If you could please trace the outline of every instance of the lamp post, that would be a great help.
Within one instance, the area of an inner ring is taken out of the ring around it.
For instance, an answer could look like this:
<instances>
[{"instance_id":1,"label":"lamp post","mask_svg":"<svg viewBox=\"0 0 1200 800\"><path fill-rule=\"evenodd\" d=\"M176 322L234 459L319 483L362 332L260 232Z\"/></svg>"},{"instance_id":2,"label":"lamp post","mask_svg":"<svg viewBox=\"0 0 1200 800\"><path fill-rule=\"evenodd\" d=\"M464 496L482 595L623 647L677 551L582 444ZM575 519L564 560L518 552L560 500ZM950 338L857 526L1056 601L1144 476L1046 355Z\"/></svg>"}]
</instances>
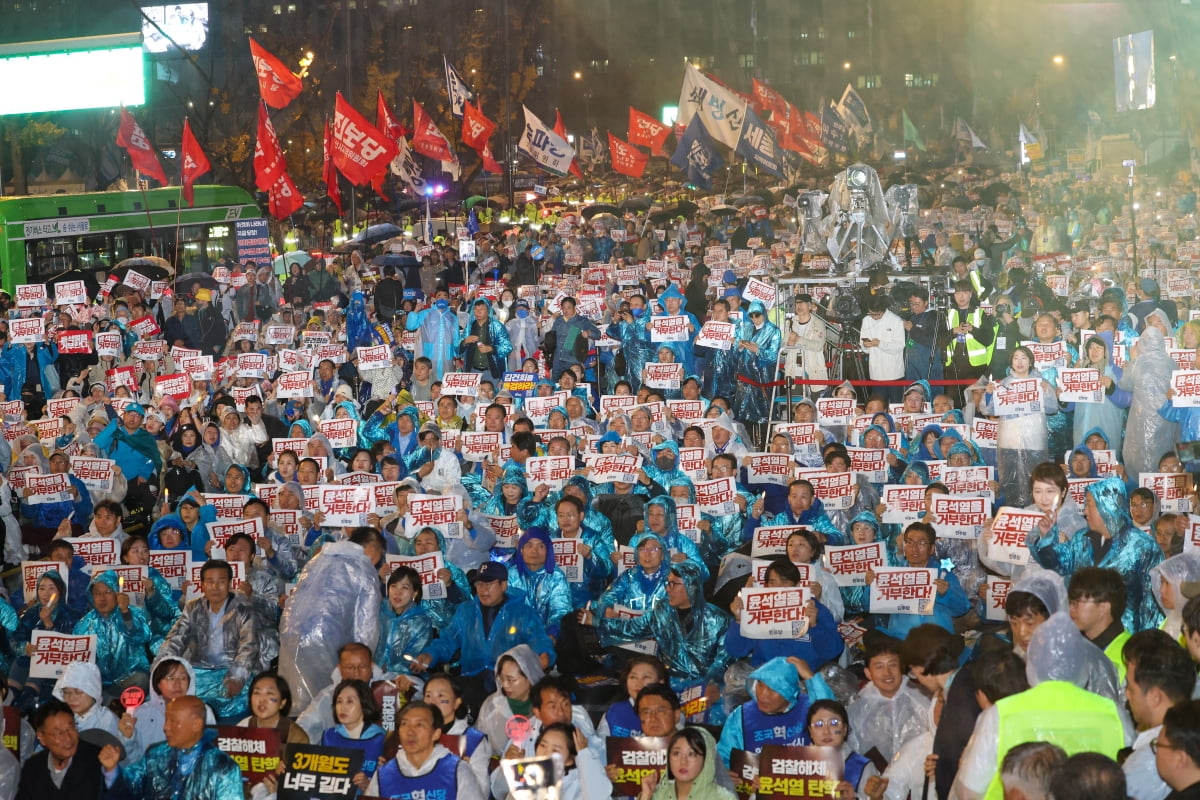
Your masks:
<instances>
[{"instance_id":1,"label":"lamp post","mask_svg":"<svg viewBox=\"0 0 1200 800\"><path fill-rule=\"evenodd\" d=\"M431 214L431 204L433 196L440 196L447 191L446 187L441 184L427 184L424 191L425 196L426 214L426 244L432 245L433 241L433 230Z\"/></svg>"}]
</instances>

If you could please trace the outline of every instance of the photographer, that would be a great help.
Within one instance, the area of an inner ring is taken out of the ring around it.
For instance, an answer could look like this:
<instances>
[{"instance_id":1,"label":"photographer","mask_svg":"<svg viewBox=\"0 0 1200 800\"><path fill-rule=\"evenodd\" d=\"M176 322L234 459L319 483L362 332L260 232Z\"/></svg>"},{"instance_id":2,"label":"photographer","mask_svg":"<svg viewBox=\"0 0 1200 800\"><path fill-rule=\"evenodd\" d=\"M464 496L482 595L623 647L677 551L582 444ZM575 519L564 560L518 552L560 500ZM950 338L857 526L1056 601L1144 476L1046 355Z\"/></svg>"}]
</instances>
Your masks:
<instances>
[{"instance_id":1,"label":"photographer","mask_svg":"<svg viewBox=\"0 0 1200 800\"><path fill-rule=\"evenodd\" d=\"M943 379L943 365L937 346L938 336L945 328L945 323L939 310L930 308L928 291L915 284L909 293L909 317L903 323L907 336L907 361L905 371L905 381L927 380L936 381Z\"/></svg>"}]
</instances>

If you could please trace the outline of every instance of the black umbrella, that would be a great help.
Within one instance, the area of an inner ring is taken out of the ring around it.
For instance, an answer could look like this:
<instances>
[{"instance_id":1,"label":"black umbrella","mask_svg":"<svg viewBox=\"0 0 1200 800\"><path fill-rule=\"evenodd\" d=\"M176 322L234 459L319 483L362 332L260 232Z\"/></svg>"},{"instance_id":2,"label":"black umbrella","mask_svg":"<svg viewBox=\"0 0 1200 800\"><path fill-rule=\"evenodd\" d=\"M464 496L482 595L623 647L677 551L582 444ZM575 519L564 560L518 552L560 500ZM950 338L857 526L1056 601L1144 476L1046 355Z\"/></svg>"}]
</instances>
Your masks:
<instances>
[{"instance_id":1,"label":"black umbrella","mask_svg":"<svg viewBox=\"0 0 1200 800\"><path fill-rule=\"evenodd\" d=\"M738 213L738 209L732 206L723 204L711 207L708 211L709 214L719 216L730 216Z\"/></svg>"},{"instance_id":2,"label":"black umbrella","mask_svg":"<svg viewBox=\"0 0 1200 800\"><path fill-rule=\"evenodd\" d=\"M689 201L680 201L675 206L659 210L650 214L650 220L655 223L661 223L677 217L685 217L695 213L698 209L697 205Z\"/></svg>"},{"instance_id":3,"label":"black umbrella","mask_svg":"<svg viewBox=\"0 0 1200 800\"><path fill-rule=\"evenodd\" d=\"M133 268L140 273L159 281L164 277L174 272L174 268L170 262L163 258L154 256L136 256L119 261L112 272L123 269ZM155 277L155 271L162 271L159 276Z\"/></svg>"},{"instance_id":4,"label":"black umbrella","mask_svg":"<svg viewBox=\"0 0 1200 800\"><path fill-rule=\"evenodd\" d=\"M980 191L980 197L987 205L995 205L1000 194L1011 194L1012 190L1011 186L1004 182L997 182L989 185Z\"/></svg>"},{"instance_id":5,"label":"black umbrella","mask_svg":"<svg viewBox=\"0 0 1200 800\"><path fill-rule=\"evenodd\" d=\"M44 282L47 288L47 294L52 299L54 295L54 286L59 283L80 280L84 281L89 297L95 297L99 290L99 285L92 272L75 269L71 269L54 276Z\"/></svg>"},{"instance_id":6,"label":"black umbrella","mask_svg":"<svg viewBox=\"0 0 1200 800\"><path fill-rule=\"evenodd\" d=\"M625 210L644 211L648 210L652 204L650 198L646 197L631 197L622 201L620 205L621 209Z\"/></svg>"},{"instance_id":7,"label":"black umbrella","mask_svg":"<svg viewBox=\"0 0 1200 800\"><path fill-rule=\"evenodd\" d=\"M211 274L202 272L190 273L178 277L174 282L174 290L177 295L194 294L196 290L203 288L215 291L219 288L218 282Z\"/></svg>"},{"instance_id":8,"label":"black umbrella","mask_svg":"<svg viewBox=\"0 0 1200 800\"><path fill-rule=\"evenodd\" d=\"M957 195L941 201L938 205L964 210L968 210L974 207L976 203L964 195Z\"/></svg>"},{"instance_id":9,"label":"black umbrella","mask_svg":"<svg viewBox=\"0 0 1200 800\"><path fill-rule=\"evenodd\" d=\"M398 235L403 235L403 230L399 227L390 223L382 223L375 225L371 225L351 239L350 241L357 244L372 245Z\"/></svg>"},{"instance_id":10,"label":"black umbrella","mask_svg":"<svg viewBox=\"0 0 1200 800\"><path fill-rule=\"evenodd\" d=\"M763 204L765 199L761 196L748 194L732 198L732 202L734 205L739 207L752 204Z\"/></svg>"},{"instance_id":11,"label":"black umbrella","mask_svg":"<svg viewBox=\"0 0 1200 800\"><path fill-rule=\"evenodd\" d=\"M580 213L585 220L589 220L593 217L599 214L611 214L618 217L622 212L622 209L617 206L608 204L597 203L581 209Z\"/></svg>"},{"instance_id":12,"label":"black umbrella","mask_svg":"<svg viewBox=\"0 0 1200 800\"><path fill-rule=\"evenodd\" d=\"M132 270L148 278L152 281L163 281L171 277L171 273L163 267L153 263L129 263L135 261L143 261L140 259L127 259L109 273L117 277L119 284L124 283L126 276Z\"/></svg>"}]
</instances>

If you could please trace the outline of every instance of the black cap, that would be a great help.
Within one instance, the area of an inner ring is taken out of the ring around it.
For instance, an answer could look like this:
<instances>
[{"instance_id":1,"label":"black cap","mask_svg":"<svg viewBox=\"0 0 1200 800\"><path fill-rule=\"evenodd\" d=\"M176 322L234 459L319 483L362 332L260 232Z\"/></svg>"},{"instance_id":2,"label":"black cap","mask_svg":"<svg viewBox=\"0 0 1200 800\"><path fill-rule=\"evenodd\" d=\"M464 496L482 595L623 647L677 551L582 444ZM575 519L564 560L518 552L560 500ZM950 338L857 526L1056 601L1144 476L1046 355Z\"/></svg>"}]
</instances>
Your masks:
<instances>
[{"instance_id":1,"label":"black cap","mask_svg":"<svg viewBox=\"0 0 1200 800\"><path fill-rule=\"evenodd\" d=\"M507 581L508 577L508 573L506 568L502 563L489 561L478 568L475 577L475 583L484 582Z\"/></svg>"}]
</instances>

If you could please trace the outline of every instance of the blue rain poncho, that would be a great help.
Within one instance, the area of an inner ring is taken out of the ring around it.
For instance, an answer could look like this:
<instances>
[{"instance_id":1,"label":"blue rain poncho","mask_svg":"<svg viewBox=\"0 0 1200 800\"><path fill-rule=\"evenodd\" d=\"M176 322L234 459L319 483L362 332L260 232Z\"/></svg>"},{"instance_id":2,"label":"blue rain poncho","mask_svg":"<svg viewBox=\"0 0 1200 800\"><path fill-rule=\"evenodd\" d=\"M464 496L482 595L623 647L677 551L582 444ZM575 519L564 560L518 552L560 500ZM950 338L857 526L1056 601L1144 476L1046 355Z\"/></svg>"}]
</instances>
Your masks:
<instances>
[{"instance_id":1,"label":"blue rain poncho","mask_svg":"<svg viewBox=\"0 0 1200 800\"><path fill-rule=\"evenodd\" d=\"M655 348L651 342L650 325L651 315L642 309L643 313L633 318L632 322L622 320L609 325L607 329L608 336L621 342L621 353L625 360L626 367L624 377L631 385L635 394L640 388L642 381L642 372L647 362L651 360Z\"/></svg>"},{"instance_id":2,"label":"blue rain poncho","mask_svg":"<svg viewBox=\"0 0 1200 800\"><path fill-rule=\"evenodd\" d=\"M571 600L572 590L564 573L556 567L553 547L548 532L540 528L531 528L518 540L516 551L508 563L508 584L510 592L523 594L526 600L538 613L548 634L557 639L563 617L571 611ZM536 540L543 544L546 551L546 559L543 567L535 571L526 566L523 554L524 545Z\"/></svg>"},{"instance_id":3,"label":"blue rain poncho","mask_svg":"<svg viewBox=\"0 0 1200 800\"><path fill-rule=\"evenodd\" d=\"M1081 567L1093 566L1116 569L1127 584L1127 605L1121 621L1127 631L1136 632L1157 626L1164 619L1151 590L1151 570L1163 560L1162 552L1154 538L1136 528L1128 512L1128 495L1126 485L1120 478L1110 477L1088 486L1086 490L1094 502L1111 539L1111 545L1102 558L1097 558L1087 528L1083 529L1065 543L1056 543L1040 552L1043 564L1067 578Z\"/></svg>"},{"instance_id":4,"label":"blue rain poncho","mask_svg":"<svg viewBox=\"0 0 1200 800\"><path fill-rule=\"evenodd\" d=\"M182 751L172 747L164 741L152 746L142 759L128 767L120 767L119 772L109 792L114 798L128 797L143 800L166 800L173 797L182 800L235 800L243 796L241 771L231 757L216 747L216 729L209 728L204 731L200 742L187 750Z\"/></svg>"},{"instance_id":5,"label":"blue rain poncho","mask_svg":"<svg viewBox=\"0 0 1200 800\"><path fill-rule=\"evenodd\" d=\"M687 299L673 282L659 296L658 301L663 312L654 316L665 316L670 315L666 305L668 299L679 299L680 305L676 316L685 316L692 328L686 341L669 343L673 351L679 356L678 360L684 364L684 372L692 375L695 371L694 341L700 328L700 324L694 315L687 311Z\"/></svg>"},{"instance_id":6,"label":"blue rain poncho","mask_svg":"<svg viewBox=\"0 0 1200 800\"><path fill-rule=\"evenodd\" d=\"M682 580L692 605L686 610L673 608L665 597L654 604L649 612L640 617L629 619L597 618L597 624L602 645L609 646L649 639L658 641L658 655L670 671L671 685L678 690L701 681L720 686L730 657L723 647L724 635L730 621L729 614L704 600L702 566L691 561L672 564L669 571Z\"/></svg>"},{"instance_id":7,"label":"blue rain poncho","mask_svg":"<svg viewBox=\"0 0 1200 800\"><path fill-rule=\"evenodd\" d=\"M454 358L458 351L461 338L461 334L457 314L448 306L440 309L436 303L433 307L409 313L406 319L406 330L419 332L420 355L429 358L433 364L433 376L439 377L454 369Z\"/></svg>"},{"instance_id":8,"label":"blue rain poncho","mask_svg":"<svg viewBox=\"0 0 1200 800\"><path fill-rule=\"evenodd\" d=\"M780 329L764 318L761 327L756 328L752 319L754 312L766 314L765 306L757 300L751 303L738 330L738 340L755 343L758 348L757 353L745 347L737 347L738 371L738 380L733 407L735 417L743 423L761 423L769 420L771 388L767 385L776 379L781 337Z\"/></svg>"},{"instance_id":9,"label":"blue rain poncho","mask_svg":"<svg viewBox=\"0 0 1200 800\"><path fill-rule=\"evenodd\" d=\"M657 600L666 601L665 586L668 572L670 568L668 549L662 539L649 531L634 536L630 544L636 553L643 543L649 541L656 543L662 550L662 562L656 571L648 572L639 564L626 570L615 579L609 589L602 594L592 607L597 619L603 616L605 611L619 605L638 611L648 611Z\"/></svg>"},{"instance_id":10,"label":"blue rain poncho","mask_svg":"<svg viewBox=\"0 0 1200 800\"><path fill-rule=\"evenodd\" d=\"M507 360L513 349L507 328L503 322L497 318L491 302L484 298L478 298L471 308L483 304L488 310L488 316L482 325L475 320L472 313L466 326L462 339L476 336L494 349L486 354L478 352L479 342L464 345L460 339L457 352L463 360L464 368L470 371L488 373L494 378L500 378L506 368Z\"/></svg>"},{"instance_id":11,"label":"blue rain poncho","mask_svg":"<svg viewBox=\"0 0 1200 800\"><path fill-rule=\"evenodd\" d=\"M1073 433L1075 443L1084 443L1094 428L1101 429L1112 450L1121 453L1128 409L1132 400L1132 393L1119 387L1124 370L1114 364L1112 357L1113 344L1111 331L1104 331L1089 337L1082 350L1082 361L1075 366L1085 366L1088 345L1096 341L1105 347L1105 362L1101 371L1102 376L1110 378L1113 382L1112 392L1106 392L1102 403L1074 403Z\"/></svg>"},{"instance_id":12,"label":"blue rain poncho","mask_svg":"<svg viewBox=\"0 0 1200 800\"><path fill-rule=\"evenodd\" d=\"M434 635L433 620L420 602L416 601L398 615L386 600L381 606L379 620L379 642L374 652L374 661L384 673L411 674L413 659L426 650Z\"/></svg>"},{"instance_id":13,"label":"blue rain poncho","mask_svg":"<svg viewBox=\"0 0 1200 800\"><path fill-rule=\"evenodd\" d=\"M128 678L135 673L148 673L150 665L147 655L147 647L153 636L149 620L144 610L131 605L125 615L117 607L105 616L93 608L75 624L73 631L74 635L93 635L97 637L96 662L105 686L111 686ZM95 576L89 589L89 599L94 586L99 584L107 587L115 593L122 592L117 575L114 571L104 571Z\"/></svg>"},{"instance_id":14,"label":"blue rain poncho","mask_svg":"<svg viewBox=\"0 0 1200 800\"><path fill-rule=\"evenodd\" d=\"M735 658L749 657L751 665L756 667L776 658L799 657L815 670L838 657L844 648L844 643L838 630L837 621L826 606L818 601L816 605L817 611L817 623L806 632L804 636L787 639L750 639L743 636L736 620L730 624L724 640L726 650Z\"/></svg>"},{"instance_id":15,"label":"blue rain poncho","mask_svg":"<svg viewBox=\"0 0 1200 800\"><path fill-rule=\"evenodd\" d=\"M706 357L701 386L704 397L710 398L726 395L736 382L740 349L738 343L740 328L735 325L733 346L724 350L713 348L699 347L700 354Z\"/></svg>"},{"instance_id":16,"label":"blue rain poncho","mask_svg":"<svg viewBox=\"0 0 1200 800\"><path fill-rule=\"evenodd\" d=\"M439 549L442 554L445 567L451 574L451 582L447 587L446 598L422 599L422 605L431 618L434 629L439 629L448 624L459 604L471 596L470 584L464 572L453 561L448 553L446 541L439 530L435 528L428 528L418 532L418 536L427 530L435 535ZM403 539L398 543L400 555L411 556L416 554L413 548L413 540Z\"/></svg>"},{"instance_id":17,"label":"blue rain poncho","mask_svg":"<svg viewBox=\"0 0 1200 800\"><path fill-rule=\"evenodd\" d=\"M807 727L808 708L811 701L835 698L826 681L818 674L802 684L795 666L782 657L776 657L766 662L749 675L746 685L753 699L735 709L725 723L717 747L722 760L727 767L732 749L742 749L757 753L766 745L802 745L810 743ZM789 706L780 714L765 714L760 711L754 698L753 682L761 682L784 699Z\"/></svg>"},{"instance_id":18,"label":"blue rain poncho","mask_svg":"<svg viewBox=\"0 0 1200 800\"><path fill-rule=\"evenodd\" d=\"M672 556L677 553L682 554L688 562L695 564L700 571L702 583L709 579L709 570L702 557L696 543L678 531L678 520L675 500L668 496L660 496L647 501L643 510L645 530L655 533L661 538L668 548L668 559L672 564L687 563L675 561ZM663 508L665 516L665 525L663 531L654 531L650 523L650 511L655 506Z\"/></svg>"},{"instance_id":19,"label":"blue rain poncho","mask_svg":"<svg viewBox=\"0 0 1200 800\"><path fill-rule=\"evenodd\" d=\"M789 505L781 512L773 516L764 513L760 519L756 519L747 512L743 537L748 540L759 526L803 525L824 536L826 545L844 545L843 533L833 522L824 509L824 505L820 498L814 497L811 506L799 515L793 513Z\"/></svg>"},{"instance_id":20,"label":"blue rain poncho","mask_svg":"<svg viewBox=\"0 0 1200 800\"><path fill-rule=\"evenodd\" d=\"M486 634L480 601L476 598L459 605L449 625L439 630L439 636L429 646L426 652L431 656L433 664L450 662L457 653L462 675L470 677L492 668L500 656L517 645L526 644L539 655L546 655L552 665L555 659L554 642L547 634L538 613L521 595L507 593Z\"/></svg>"}]
</instances>

